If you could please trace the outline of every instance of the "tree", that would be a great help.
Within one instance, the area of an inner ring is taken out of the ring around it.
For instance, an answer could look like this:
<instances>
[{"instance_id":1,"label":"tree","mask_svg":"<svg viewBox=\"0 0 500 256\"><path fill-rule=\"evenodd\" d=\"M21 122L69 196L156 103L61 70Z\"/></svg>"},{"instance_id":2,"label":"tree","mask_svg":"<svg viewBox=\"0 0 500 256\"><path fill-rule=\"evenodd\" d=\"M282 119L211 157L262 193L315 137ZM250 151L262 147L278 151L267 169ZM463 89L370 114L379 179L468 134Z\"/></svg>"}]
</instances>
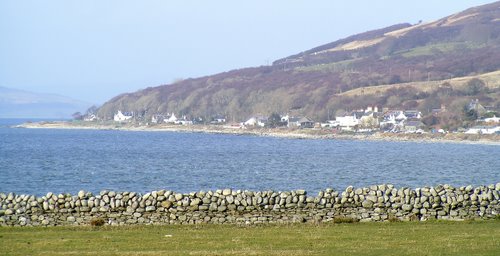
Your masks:
<instances>
[{"instance_id":1,"label":"tree","mask_svg":"<svg viewBox=\"0 0 500 256\"><path fill-rule=\"evenodd\" d=\"M473 78L467 82L464 92L466 95L471 96L477 95L481 93L486 92L487 90L486 84L482 80L477 78Z\"/></svg>"},{"instance_id":2,"label":"tree","mask_svg":"<svg viewBox=\"0 0 500 256\"><path fill-rule=\"evenodd\" d=\"M94 105L92 106L86 110L86 115L94 115L96 114L98 109L97 106Z\"/></svg>"},{"instance_id":3,"label":"tree","mask_svg":"<svg viewBox=\"0 0 500 256\"><path fill-rule=\"evenodd\" d=\"M372 116L367 116L369 117L362 117L361 120L361 126L364 127L375 127L379 125L379 123L377 118Z\"/></svg>"},{"instance_id":4,"label":"tree","mask_svg":"<svg viewBox=\"0 0 500 256\"><path fill-rule=\"evenodd\" d=\"M397 84L402 82L402 80L400 76L398 75L393 75L389 80L389 82L387 83L392 84Z\"/></svg>"},{"instance_id":5,"label":"tree","mask_svg":"<svg viewBox=\"0 0 500 256\"><path fill-rule=\"evenodd\" d=\"M473 108L469 108L468 106L464 106L464 112L466 119L472 121L476 120L479 116L477 111Z\"/></svg>"},{"instance_id":6,"label":"tree","mask_svg":"<svg viewBox=\"0 0 500 256\"><path fill-rule=\"evenodd\" d=\"M484 114L485 119L486 118L490 118L496 116L496 117L500 117L500 113L499 113L495 111L490 111L492 112L488 112Z\"/></svg>"},{"instance_id":7,"label":"tree","mask_svg":"<svg viewBox=\"0 0 500 256\"><path fill-rule=\"evenodd\" d=\"M440 97L444 97L452 95L453 91L453 89L450 83L449 82L445 82L441 84L436 91L436 94Z\"/></svg>"},{"instance_id":8,"label":"tree","mask_svg":"<svg viewBox=\"0 0 500 256\"><path fill-rule=\"evenodd\" d=\"M419 107L419 110L426 114L431 113L432 111L432 109L436 109L441 107L441 101L439 97L434 94L433 94L422 102Z\"/></svg>"},{"instance_id":9,"label":"tree","mask_svg":"<svg viewBox=\"0 0 500 256\"><path fill-rule=\"evenodd\" d=\"M279 126L283 126L284 124L281 119L281 116L277 113L273 113L269 116L267 125L272 128L279 127Z\"/></svg>"},{"instance_id":10,"label":"tree","mask_svg":"<svg viewBox=\"0 0 500 256\"><path fill-rule=\"evenodd\" d=\"M423 118L422 117L422 122L427 126L432 126L436 125L440 123L440 119L437 117L431 114L429 115L428 115Z\"/></svg>"},{"instance_id":11,"label":"tree","mask_svg":"<svg viewBox=\"0 0 500 256\"><path fill-rule=\"evenodd\" d=\"M72 114L72 118L75 120L82 120L83 118L83 114L82 116L81 112L76 112Z\"/></svg>"},{"instance_id":12,"label":"tree","mask_svg":"<svg viewBox=\"0 0 500 256\"><path fill-rule=\"evenodd\" d=\"M387 98L386 105L390 106L391 107L396 107L400 106L402 101L400 97L395 95L394 95L392 96L391 96Z\"/></svg>"}]
</instances>

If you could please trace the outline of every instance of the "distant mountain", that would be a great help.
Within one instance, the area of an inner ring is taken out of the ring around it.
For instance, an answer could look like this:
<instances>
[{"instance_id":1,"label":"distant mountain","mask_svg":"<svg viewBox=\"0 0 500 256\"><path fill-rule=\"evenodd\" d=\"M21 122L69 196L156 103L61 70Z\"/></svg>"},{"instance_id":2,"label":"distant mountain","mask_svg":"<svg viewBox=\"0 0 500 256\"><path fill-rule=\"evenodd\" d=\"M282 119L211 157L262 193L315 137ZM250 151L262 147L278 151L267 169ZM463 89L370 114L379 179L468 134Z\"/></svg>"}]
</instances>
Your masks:
<instances>
[{"instance_id":1,"label":"distant mountain","mask_svg":"<svg viewBox=\"0 0 500 256\"><path fill-rule=\"evenodd\" d=\"M71 118L72 114L78 111L84 112L91 104L66 97L58 95L37 93L14 89L4 87L0 87L0 118Z\"/></svg>"},{"instance_id":2,"label":"distant mountain","mask_svg":"<svg viewBox=\"0 0 500 256\"><path fill-rule=\"evenodd\" d=\"M309 116L316 120L324 120L337 111L344 109L356 109L371 104L390 107L408 107L428 110L441 105L457 105L459 97L463 101L471 97L479 97L489 105L500 106L500 82L497 78L500 67L500 1L491 4L475 7L433 22L414 24L400 24L352 36L277 60L270 66L246 68L160 86L120 95L108 101L97 111L100 118L110 119L118 109L143 114L146 119L156 113L169 113L208 118L222 114L229 120L239 121L253 114L287 113ZM481 77L489 80L485 85L489 90L468 92L466 81L450 78L471 77L487 73L494 74ZM446 83L447 92L446 97L437 97L437 88ZM349 92L367 88L355 94Z\"/></svg>"}]
</instances>

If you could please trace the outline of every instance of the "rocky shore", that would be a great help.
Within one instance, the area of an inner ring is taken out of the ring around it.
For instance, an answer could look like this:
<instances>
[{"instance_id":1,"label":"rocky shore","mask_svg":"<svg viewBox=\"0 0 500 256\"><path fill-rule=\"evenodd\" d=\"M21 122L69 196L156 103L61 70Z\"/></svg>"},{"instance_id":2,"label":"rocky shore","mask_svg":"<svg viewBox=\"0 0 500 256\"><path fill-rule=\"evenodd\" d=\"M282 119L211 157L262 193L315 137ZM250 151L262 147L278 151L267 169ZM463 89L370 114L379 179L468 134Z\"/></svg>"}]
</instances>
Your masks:
<instances>
[{"instance_id":1,"label":"rocky shore","mask_svg":"<svg viewBox=\"0 0 500 256\"><path fill-rule=\"evenodd\" d=\"M338 133L329 129L295 129L277 128L271 129L267 128L253 128L249 129L218 125L188 125L190 126L161 124L159 125L141 125L114 123L77 122L65 121L57 121L53 122L45 122L25 123L14 127L20 128L41 129L82 129L105 130L140 131L144 131L159 132L163 131L170 132L185 132L242 135L263 136L287 138L300 139L330 139L353 140L386 141L402 141L432 143L438 142L443 143L491 144L492 145L500 145L500 135L474 135L458 133L442 134L411 134L375 132L375 133L360 134L352 133L348 134L344 133Z\"/></svg>"},{"instance_id":2,"label":"rocky shore","mask_svg":"<svg viewBox=\"0 0 500 256\"><path fill-rule=\"evenodd\" d=\"M80 191L76 195L48 193L40 197L32 195L19 195L12 193L0 193L0 226L46 226L69 225L91 225L100 222L106 225L169 224L199 224L204 223L225 224L300 223L304 222L357 221L365 222L376 221L422 221L434 219L451 220L484 219L498 218L500 214L500 182L495 185L454 187L449 185L442 185L412 189L404 187L396 188L392 185L377 185L361 188L348 187L343 191L328 189L321 191L315 196L309 196L305 190L281 191L246 191L226 189L205 192L177 193L173 191L161 190L143 194L132 192L101 191L97 196L90 192Z\"/></svg>"}]
</instances>

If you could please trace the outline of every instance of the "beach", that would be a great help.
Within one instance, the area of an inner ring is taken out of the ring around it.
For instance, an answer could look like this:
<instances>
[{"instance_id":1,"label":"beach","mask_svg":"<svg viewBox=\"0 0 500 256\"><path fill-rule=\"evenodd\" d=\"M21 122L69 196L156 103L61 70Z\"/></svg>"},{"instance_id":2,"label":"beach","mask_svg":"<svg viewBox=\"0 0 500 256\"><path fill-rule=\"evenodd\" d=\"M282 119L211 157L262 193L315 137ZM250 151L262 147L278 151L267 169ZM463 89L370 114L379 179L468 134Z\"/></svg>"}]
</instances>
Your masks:
<instances>
[{"instance_id":1,"label":"beach","mask_svg":"<svg viewBox=\"0 0 500 256\"><path fill-rule=\"evenodd\" d=\"M425 134L405 133L386 133L382 132L366 133L345 133L332 129L319 128L305 129L271 128L246 128L221 125L177 125L167 124L141 125L129 123L97 122L65 121L52 121L48 122L29 122L14 126L16 128L41 129L81 129L104 130L138 131L157 132L176 132L195 133L228 134L284 138L297 139L327 139L350 140L414 142L423 143L454 143L477 144L500 145L500 135L487 135L456 133L439 134L423 133Z\"/></svg>"}]
</instances>

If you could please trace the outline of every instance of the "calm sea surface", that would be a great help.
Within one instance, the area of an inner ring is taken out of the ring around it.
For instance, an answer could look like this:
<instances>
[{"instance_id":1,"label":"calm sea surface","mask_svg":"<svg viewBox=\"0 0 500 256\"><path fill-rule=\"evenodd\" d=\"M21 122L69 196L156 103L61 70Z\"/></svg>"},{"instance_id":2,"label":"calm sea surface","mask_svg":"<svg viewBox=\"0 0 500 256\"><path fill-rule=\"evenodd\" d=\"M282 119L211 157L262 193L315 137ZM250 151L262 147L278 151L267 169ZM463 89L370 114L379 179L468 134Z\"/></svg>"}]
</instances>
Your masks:
<instances>
[{"instance_id":1,"label":"calm sea surface","mask_svg":"<svg viewBox=\"0 0 500 256\"><path fill-rule=\"evenodd\" d=\"M222 188L261 190L282 190L305 189L311 193L330 187L341 191L350 185L363 186L386 183L402 186L418 187L449 183L456 186L490 184L500 182L500 146L434 143L385 142L329 140L304 140L262 137L189 133L76 130L17 129L7 127L23 120L0 119L0 191L42 195L48 192L64 192L75 193L82 189L95 192L106 189L118 191L129 191L144 192L161 189L167 189L179 192L189 192Z\"/></svg>"}]
</instances>

